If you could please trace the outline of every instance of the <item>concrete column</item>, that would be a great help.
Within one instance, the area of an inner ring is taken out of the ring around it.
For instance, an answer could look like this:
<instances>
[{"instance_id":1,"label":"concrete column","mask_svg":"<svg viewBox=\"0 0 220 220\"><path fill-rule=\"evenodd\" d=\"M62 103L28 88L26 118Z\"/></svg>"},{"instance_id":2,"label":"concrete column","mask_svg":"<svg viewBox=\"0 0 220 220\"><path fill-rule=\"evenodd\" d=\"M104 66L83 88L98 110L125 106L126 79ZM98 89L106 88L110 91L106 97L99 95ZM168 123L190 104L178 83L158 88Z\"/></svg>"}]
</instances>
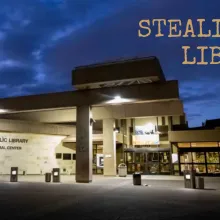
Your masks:
<instances>
[{"instance_id":1,"label":"concrete column","mask_svg":"<svg viewBox=\"0 0 220 220\"><path fill-rule=\"evenodd\" d=\"M168 116L168 131L172 131L172 124L173 126L172 120L172 116Z\"/></svg>"},{"instance_id":2,"label":"concrete column","mask_svg":"<svg viewBox=\"0 0 220 220\"><path fill-rule=\"evenodd\" d=\"M114 131L114 127L115 121L114 119L104 119L103 122L103 145L104 163L104 176L115 176L117 175L116 168L116 135Z\"/></svg>"},{"instance_id":3,"label":"concrete column","mask_svg":"<svg viewBox=\"0 0 220 220\"><path fill-rule=\"evenodd\" d=\"M170 163L171 175L175 174L174 173L174 166L172 162L172 155L173 151L172 153L172 147L171 143L169 143L170 149ZM172 131L173 122L172 121L172 116L168 116L168 131Z\"/></svg>"},{"instance_id":4,"label":"concrete column","mask_svg":"<svg viewBox=\"0 0 220 220\"><path fill-rule=\"evenodd\" d=\"M91 115L90 106L78 106L77 108L77 112L76 133L76 182L87 183L92 181L92 130Z\"/></svg>"}]
</instances>

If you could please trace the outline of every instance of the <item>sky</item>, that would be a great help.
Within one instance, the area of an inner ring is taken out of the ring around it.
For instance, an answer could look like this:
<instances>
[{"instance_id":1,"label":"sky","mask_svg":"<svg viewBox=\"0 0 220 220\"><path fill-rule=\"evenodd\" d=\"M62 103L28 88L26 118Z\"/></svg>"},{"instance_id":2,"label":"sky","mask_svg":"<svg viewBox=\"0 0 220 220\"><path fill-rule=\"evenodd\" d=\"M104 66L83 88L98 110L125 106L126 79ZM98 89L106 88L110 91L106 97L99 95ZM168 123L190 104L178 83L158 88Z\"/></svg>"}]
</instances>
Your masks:
<instances>
[{"instance_id":1,"label":"sky","mask_svg":"<svg viewBox=\"0 0 220 220\"><path fill-rule=\"evenodd\" d=\"M71 81L71 70L77 66L128 58L154 56L158 57L167 80L179 80L180 96L184 104L184 109L190 126L199 126L207 119L220 118L220 65L183 65L183 53L182 46L192 46L191 55L195 55L199 59L199 54L196 50L196 46L220 46L220 38L167 38L168 31L167 27L162 27L165 37L157 38L153 35L156 29L152 29L152 34L146 38L138 38L139 21L143 19L181 19L183 23L182 30L188 19L193 19L197 31L196 18L206 18L206 24L204 30L212 26L212 30L216 29L210 21L219 16L220 0L214 0L205 1L197 0L115 0L0 0L0 97L6 97L57 92L72 90ZM207 61L211 61L211 53L207 49L206 54Z\"/></svg>"}]
</instances>

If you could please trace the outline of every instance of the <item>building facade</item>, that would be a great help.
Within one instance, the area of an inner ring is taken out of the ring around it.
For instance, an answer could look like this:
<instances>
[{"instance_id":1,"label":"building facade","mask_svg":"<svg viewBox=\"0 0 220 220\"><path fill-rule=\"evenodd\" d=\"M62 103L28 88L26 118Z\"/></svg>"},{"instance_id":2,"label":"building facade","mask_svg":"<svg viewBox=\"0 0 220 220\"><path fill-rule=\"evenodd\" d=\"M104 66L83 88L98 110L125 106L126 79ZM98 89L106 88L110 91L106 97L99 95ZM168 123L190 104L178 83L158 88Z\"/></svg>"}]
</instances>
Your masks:
<instances>
[{"instance_id":1,"label":"building facade","mask_svg":"<svg viewBox=\"0 0 220 220\"><path fill-rule=\"evenodd\" d=\"M129 174L139 170L142 174L161 175L181 175L183 170L193 167L201 174L217 173L219 164L217 159L219 142L217 135L204 140L200 134L190 140L189 135L181 136L178 130L188 129L182 102L179 97L178 81L173 80L167 82L157 57L146 58L112 62L74 68L72 75L72 83L74 90L67 92L8 98L0 100L1 111L0 118L0 139L1 143L0 150L0 172L8 175L11 166L18 166L20 174L43 174L54 168L61 168L61 174L75 174L77 182L92 182L92 174L101 174L105 176L117 176L117 168L120 163L125 163ZM195 142L197 146L203 145L203 150L198 154L199 147L195 147Z\"/></svg>"}]
</instances>

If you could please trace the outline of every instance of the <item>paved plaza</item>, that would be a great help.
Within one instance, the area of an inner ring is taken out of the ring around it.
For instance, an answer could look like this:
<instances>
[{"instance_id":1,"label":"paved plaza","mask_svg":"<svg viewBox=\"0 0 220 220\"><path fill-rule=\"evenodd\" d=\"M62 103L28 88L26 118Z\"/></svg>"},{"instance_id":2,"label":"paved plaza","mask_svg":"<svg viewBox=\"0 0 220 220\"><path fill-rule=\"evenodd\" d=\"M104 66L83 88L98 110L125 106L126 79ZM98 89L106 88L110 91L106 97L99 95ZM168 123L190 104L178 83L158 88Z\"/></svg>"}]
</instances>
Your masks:
<instances>
[{"instance_id":1,"label":"paved plaza","mask_svg":"<svg viewBox=\"0 0 220 220\"><path fill-rule=\"evenodd\" d=\"M19 183L8 183L9 176L0 176L0 197L1 219L83 219L111 219L115 220L124 219L195 219L197 216L200 220L214 217L220 214L220 205L219 201L220 193L220 178L205 177L205 190L191 189L184 189L183 177L157 176L143 176L142 181L142 186L133 186L132 181L132 175L125 178L113 177L94 176L94 181L89 184L79 184L74 182L75 176L61 176L62 183L44 183L44 176L19 176Z\"/></svg>"}]
</instances>

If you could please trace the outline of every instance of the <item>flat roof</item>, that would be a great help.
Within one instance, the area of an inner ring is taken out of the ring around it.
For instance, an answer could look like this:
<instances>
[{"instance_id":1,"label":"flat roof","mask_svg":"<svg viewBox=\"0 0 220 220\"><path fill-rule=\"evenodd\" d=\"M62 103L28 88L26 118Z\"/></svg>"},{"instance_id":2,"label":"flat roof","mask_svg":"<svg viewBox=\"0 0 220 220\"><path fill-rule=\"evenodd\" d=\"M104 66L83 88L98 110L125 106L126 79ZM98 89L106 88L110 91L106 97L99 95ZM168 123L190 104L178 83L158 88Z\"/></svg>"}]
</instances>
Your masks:
<instances>
[{"instance_id":1,"label":"flat roof","mask_svg":"<svg viewBox=\"0 0 220 220\"><path fill-rule=\"evenodd\" d=\"M76 68L72 70L72 85L76 88L81 89L96 88L112 86L116 86L136 84L149 83L158 81L165 82L166 80L159 61L157 58L152 56L153 57L147 57L137 58L118 60L88 65L76 67Z\"/></svg>"}]
</instances>

